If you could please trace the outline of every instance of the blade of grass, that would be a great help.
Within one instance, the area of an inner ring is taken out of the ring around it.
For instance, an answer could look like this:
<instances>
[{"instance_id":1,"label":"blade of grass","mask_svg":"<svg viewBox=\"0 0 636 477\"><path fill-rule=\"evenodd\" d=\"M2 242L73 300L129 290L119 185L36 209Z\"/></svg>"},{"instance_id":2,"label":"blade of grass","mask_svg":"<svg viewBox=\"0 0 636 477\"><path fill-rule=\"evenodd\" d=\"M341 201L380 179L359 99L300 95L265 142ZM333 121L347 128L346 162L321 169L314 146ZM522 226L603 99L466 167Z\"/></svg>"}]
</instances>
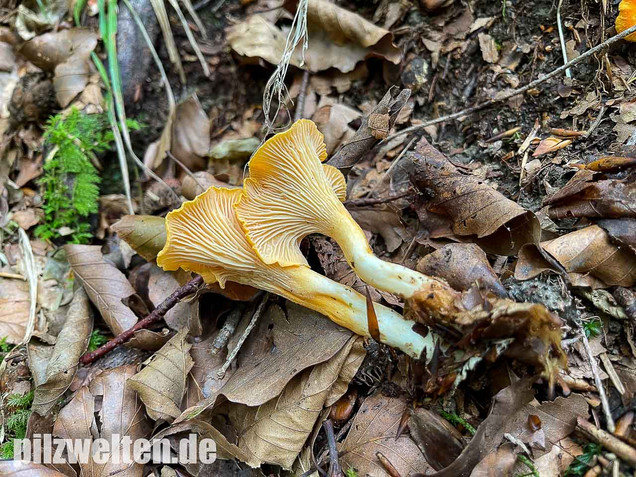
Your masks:
<instances>
[{"instance_id":1,"label":"blade of grass","mask_svg":"<svg viewBox=\"0 0 636 477\"><path fill-rule=\"evenodd\" d=\"M117 22L117 0L108 0L108 7L106 25L107 35L104 39L108 60L112 97L115 104L115 111L118 119L122 137L128 153L139 167L147 174L155 180L160 183L178 200L180 199L173 189L169 186L156 174L140 160L134 152L131 142L128 128L126 122L126 115L122 93L116 44Z\"/></svg>"},{"instance_id":2,"label":"blade of grass","mask_svg":"<svg viewBox=\"0 0 636 477\"><path fill-rule=\"evenodd\" d=\"M204 73L206 77L210 75L209 67L204 57L187 21L177 1L178 0L169 0L171 5L177 13L180 20L184 29L190 44L192 47L202 67Z\"/></svg>"},{"instance_id":3,"label":"blade of grass","mask_svg":"<svg viewBox=\"0 0 636 477\"><path fill-rule=\"evenodd\" d=\"M97 55L93 52L91 55L93 61L107 90L106 98L107 104L107 115L113 134L125 192L129 214L134 215L134 211L127 160L120 131L116 119L114 109L114 103L112 97L112 90L106 69ZM103 41L109 38L108 24L105 9L105 0L98 0L99 18L99 26Z\"/></svg>"},{"instance_id":4,"label":"blade of grass","mask_svg":"<svg viewBox=\"0 0 636 477\"><path fill-rule=\"evenodd\" d=\"M165 7L164 0L150 0L154 11L161 29L167 51L171 62L177 69L182 84L186 84L186 79L185 74L171 28L167 12Z\"/></svg>"},{"instance_id":5,"label":"blade of grass","mask_svg":"<svg viewBox=\"0 0 636 477\"><path fill-rule=\"evenodd\" d=\"M200 18L196 12L190 0L182 0L182 2L185 6L186 10L193 19L203 39L207 40L207 33L203 24Z\"/></svg>"},{"instance_id":6,"label":"blade of grass","mask_svg":"<svg viewBox=\"0 0 636 477\"><path fill-rule=\"evenodd\" d=\"M78 27L81 26L81 15L86 5L88 0L78 0L75 5L74 8L73 14L75 22Z\"/></svg>"}]
</instances>

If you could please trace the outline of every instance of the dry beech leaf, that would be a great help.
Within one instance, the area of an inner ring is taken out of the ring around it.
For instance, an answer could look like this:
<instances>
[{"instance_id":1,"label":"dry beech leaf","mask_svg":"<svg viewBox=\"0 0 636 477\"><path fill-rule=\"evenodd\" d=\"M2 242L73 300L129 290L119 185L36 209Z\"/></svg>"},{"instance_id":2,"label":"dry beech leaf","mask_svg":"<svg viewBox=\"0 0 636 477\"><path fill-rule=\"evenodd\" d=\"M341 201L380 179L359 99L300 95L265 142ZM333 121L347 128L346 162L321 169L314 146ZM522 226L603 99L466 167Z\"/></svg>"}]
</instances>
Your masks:
<instances>
[{"instance_id":1,"label":"dry beech leaf","mask_svg":"<svg viewBox=\"0 0 636 477\"><path fill-rule=\"evenodd\" d=\"M54 71L53 83L59 105L66 108L74 98L83 91L88 83L90 69L88 62L91 53L97 45L98 36L94 31L80 28L74 28L40 35L26 42L20 51L28 59L37 66L45 70Z\"/></svg>"},{"instance_id":2,"label":"dry beech leaf","mask_svg":"<svg viewBox=\"0 0 636 477\"><path fill-rule=\"evenodd\" d=\"M261 405L279 395L290 380L307 368L331 359L347 343L351 336L351 332L338 326L318 313L287 301L285 312L279 305L271 304L259 319L258 324L242 347L239 355L238 368L227 382L219 391L200 403L184 411L178 421L193 418L214 404L219 396L224 396L227 400L253 407ZM240 335L240 327L236 334Z\"/></svg>"},{"instance_id":3,"label":"dry beech leaf","mask_svg":"<svg viewBox=\"0 0 636 477\"><path fill-rule=\"evenodd\" d=\"M534 450L536 458L551 451L553 443L557 442L571 434L575 430L577 417L582 416L587 418L589 406L584 396L577 394L573 394L568 397L559 397L554 401L539 404L536 400L528 404L519 412L515 416L511 416L506 426L508 432L523 442L529 444ZM527 417L531 415L537 415L541 423L541 428L537 430L530 429ZM542 442L544 447L532 445L537 433L543 434Z\"/></svg>"},{"instance_id":4,"label":"dry beech leaf","mask_svg":"<svg viewBox=\"0 0 636 477\"><path fill-rule=\"evenodd\" d=\"M369 57L379 57L397 65L402 57L400 51L392 42L394 37L390 32L371 23L355 13L323 0L310 0L307 17L309 36L309 44L305 54L305 68L313 72L323 71L333 67L344 73L352 71L359 62ZM272 64L277 64L282 56L285 45L285 33L259 15L254 15L230 28L228 32L228 41L233 50L240 55L249 58L261 58ZM301 67L301 46L294 53L290 64Z\"/></svg>"},{"instance_id":5,"label":"dry beech leaf","mask_svg":"<svg viewBox=\"0 0 636 477\"><path fill-rule=\"evenodd\" d=\"M131 309L122 303L122 300L136 293L122 272L104 260L99 246L79 245L72 244L65 246L68 261L74 273L84 288L92 303L97 307L106 323L115 336L130 328L137 322L137 318Z\"/></svg>"},{"instance_id":6,"label":"dry beech leaf","mask_svg":"<svg viewBox=\"0 0 636 477\"><path fill-rule=\"evenodd\" d=\"M257 466L264 462L281 465L288 470L297 458L313 428L324 406L333 385L337 380L354 344L361 338L351 337L346 345L329 360L304 371L288 382L281 394L259 406L253 407L237 404L230 404L229 416L238 434L238 447L250 456L249 465ZM359 345L356 349L357 356L364 355L364 348ZM341 387L342 394L347 389ZM355 359L359 366L361 360ZM348 376L353 376L349 370ZM331 396L336 399L341 396Z\"/></svg>"},{"instance_id":7,"label":"dry beech leaf","mask_svg":"<svg viewBox=\"0 0 636 477\"><path fill-rule=\"evenodd\" d=\"M507 443L487 455L473 470L470 474L470 477L506 477L514 475L512 471L517 460L517 456L511 443Z\"/></svg>"},{"instance_id":8,"label":"dry beech leaf","mask_svg":"<svg viewBox=\"0 0 636 477\"><path fill-rule=\"evenodd\" d=\"M405 432L396 440L398 429L407 405L402 399L387 397L377 393L364 400L344 441L338 444L338 448L341 464L343 468L353 467L359 475L371 475L375 477L390 476L377 458L376 453L380 452L387 458L400 474L405 476L427 471L431 469L422 452L414 441Z\"/></svg>"},{"instance_id":9,"label":"dry beech leaf","mask_svg":"<svg viewBox=\"0 0 636 477\"><path fill-rule=\"evenodd\" d=\"M476 433L457 459L449 466L436 473L428 474L428 477L461 477L468 476L481 460L499 445L506 431L505 427L511 416L518 412L533 399L532 379L528 378L517 382L501 390L494 396L491 410L489 415L479 426ZM423 477L423 474L417 474L417 477Z\"/></svg>"},{"instance_id":10,"label":"dry beech leaf","mask_svg":"<svg viewBox=\"0 0 636 477\"><path fill-rule=\"evenodd\" d=\"M413 413L409 420L409 428L412 437L423 452L427 461L435 470L439 470L451 464L461 453L464 447L461 434L445 419L433 412L424 408L418 408Z\"/></svg>"},{"instance_id":11,"label":"dry beech leaf","mask_svg":"<svg viewBox=\"0 0 636 477\"><path fill-rule=\"evenodd\" d=\"M416 269L420 272L445 279L452 287L458 290L467 290L478 284L480 288L491 290L500 297L506 297L507 293L488 261L487 257L481 248L474 244L450 243L424 257L418 262Z\"/></svg>"},{"instance_id":12,"label":"dry beech leaf","mask_svg":"<svg viewBox=\"0 0 636 477\"><path fill-rule=\"evenodd\" d=\"M190 352L193 361L193 365L189 374L184 405L187 407L193 406L211 394L217 392L229 379L233 373L233 368L230 368L222 379L218 379L217 374L218 371L224 363L227 354L226 350L215 350L213 344L219 333L214 333L205 339L200 341L194 340ZM241 315L241 310L237 312Z\"/></svg>"},{"instance_id":13,"label":"dry beech leaf","mask_svg":"<svg viewBox=\"0 0 636 477\"><path fill-rule=\"evenodd\" d=\"M220 180L216 179L213 175L206 171L200 171L193 173L193 177L188 175L182 179L182 195L191 201L193 199L198 195L204 192L211 186L222 187L234 187L229 184Z\"/></svg>"},{"instance_id":14,"label":"dry beech leaf","mask_svg":"<svg viewBox=\"0 0 636 477\"><path fill-rule=\"evenodd\" d=\"M354 137L355 131L348 124L361 116L360 112L346 105L337 103L320 106L313 116L312 119L316 124L320 132L324 135L324 139L328 154L331 155L339 146L348 142Z\"/></svg>"},{"instance_id":15,"label":"dry beech leaf","mask_svg":"<svg viewBox=\"0 0 636 477\"><path fill-rule=\"evenodd\" d=\"M408 233L400 218L398 211L385 204L384 206L368 207L351 207L348 209L353 218L363 229L373 233L378 233L383 238L387 251L391 253L397 250L408 237Z\"/></svg>"},{"instance_id":16,"label":"dry beech leaf","mask_svg":"<svg viewBox=\"0 0 636 477\"><path fill-rule=\"evenodd\" d=\"M181 414L180 407L186 388L186 379L193 365L192 359L189 353L191 346L186 339L188 330L184 329L178 333L150 358L144 364L146 365L142 370L129 380L129 386L138 393L146 408L149 417L155 420L162 420L170 422Z\"/></svg>"},{"instance_id":17,"label":"dry beech leaf","mask_svg":"<svg viewBox=\"0 0 636 477\"><path fill-rule=\"evenodd\" d=\"M153 436L154 439L160 439L181 433L188 433L193 432L198 434L199 438L211 438L216 443L217 449L217 457L220 459L230 459L235 458L243 462L249 461L250 456L235 445L229 442L226 437L209 423L199 419L193 419L188 421L173 424ZM185 466L193 475L209 475L209 474L191 471L195 469Z\"/></svg>"},{"instance_id":18,"label":"dry beech leaf","mask_svg":"<svg viewBox=\"0 0 636 477\"><path fill-rule=\"evenodd\" d=\"M202 327L199 317L199 304L198 300L182 300L165 314L164 319L170 328L176 331L184 329L188 330L189 334L193 336L199 336L202 331ZM155 307L162 302L180 286L178 281L173 273L166 272L154 265L150 271L148 282L148 297Z\"/></svg>"},{"instance_id":19,"label":"dry beech leaf","mask_svg":"<svg viewBox=\"0 0 636 477\"><path fill-rule=\"evenodd\" d=\"M616 285L630 287L636 282L636 255L626 246L612 244L609 236L605 230L597 225L593 225L540 244L541 248L557 261L566 271L571 282L575 286L589 286L593 288L604 288L608 286ZM548 262L538 250L536 245L528 244L521 249L515 271L515 279L524 280L532 278L544 271L558 271L552 264Z\"/></svg>"},{"instance_id":20,"label":"dry beech leaf","mask_svg":"<svg viewBox=\"0 0 636 477\"><path fill-rule=\"evenodd\" d=\"M126 215L121 219L110 227L115 232L138 254L148 261L153 261L159 252L165 245L166 237L165 219L161 217L145 215Z\"/></svg>"},{"instance_id":21,"label":"dry beech leaf","mask_svg":"<svg viewBox=\"0 0 636 477\"><path fill-rule=\"evenodd\" d=\"M66 477L66 475L49 468L42 464L37 464L32 462L9 460L0 461L0 475L7 477Z\"/></svg>"},{"instance_id":22,"label":"dry beech leaf","mask_svg":"<svg viewBox=\"0 0 636 477\"><path fill-rule=\"evenodd\" d=\"M623 219L602 219L597 221L596 224L603 228L610 236L614 241L629 247L636 253L636 219L631 219L625 218Z\"/></svg>"},{"instance_id":23,"label":"dry beech leaf","mask_svg":"<svg viewBox=\"0 0 636 477\"><path fill-rule=\"evenodd\" d=\"M544 205L549 205L548 213L550 217L557 219L571 217L609 218L636 218L636 173L622 180L598 179L601 174L586 169L577 172L573 178L561 189L544 201Z\"/></svg>"},{"instance_id":24,"label":"dry beech leaf","mask_svg":"<svg viewBox=\"0 0 636 477\"><path fill-rule=\"evenodd\" d=\"M534 157L538 157L542 155L562 149L568 146L572 143L572 140L559 138L552 136L542 140L537 147L532 156Z\"/></svg>"},{"instance_id":25,"label":"dry beech leaf","mask_svg":"<svg viewBox=\"0 0 636 477\"><path fill-rule=\"evenodd\" d=\"M610 156L606 156L584 165L584 168L594 171L605 172L617 170L624 168L636 166L636 157ZM574 164L575 168L580 165Z\"/></svg>"},{"instance_id":26,"label":"dry beech leaf","mask_svg":"<svg viewBox=\"0 0 636 477\"><path fill-rule=\"evenodd\" d=\"M88 298L83 288L78 288L75 292L74 297L68 310L64 326L58 335L52 354L46 368L45 381L39 384L35 389L32 410L42 415L48 413L70 386L78 366L80 356L86 351L93 325L93 320Z\"/></svg>"},{"instance_id":27,"label":"dry beech leaf","mask_svg":"<svg viewBox=\"0 0 636 477\"><path fill-rule=\"evenodd\" d=\"M172 140L171 151L173 155L187 166L190 170L195 171L204 169L207 164L206 157L210 148L210 121L207 115L204 111L196 95L194 95L178 105L176 109L175 118L172 128Z\"/></svg>"},{"instance_id":28,"label":"dry beech leaf","mask_svg":"<svg viewBox=\"0 0 636 477\"><path fill-rule=\"evenodd\" d=\"M17 344L21 342L24 336L29 318L30 303L29 292L29 285L26 281L14 279L0 278L0 336L6 337L6 342L10 344Z\"/></svg>"},{"instance_id":29,"label":"dry beech leaf","mask_svg":"<svg viewBox=\"0 0 636 477\"><path fill-rule=\"evenodd\" d=\"M537 243L540 235L540 226L536 217L530 212L481 181L477 177L462 173L423 138L411 155L414 164L413 179L419 190L433 192L433 198L424 204L423 209L450 218L453 234L465 238L469 237L487 252L502 255L515 254L520 247L527 243ZM423 225L427 225L426 213L417 212Z\"/></svg>"},{"instance_id":30,"label":"dry beech leaf","mask_svg":"<svg viewBox=\"0 0 636 477\"><path fill-rule=\"evenodd\" d=\"M67 439L92 439L99 437L110 440L114 435L129 436L132 440L149 437L150 424L145 416L141 402L128 381L135 373L136 365L129 365L110 369L100 374L91 381L90 385L80 388L73 398L60 412L54 426L53 435ZM92 476L102 476L115 475L123 477L142 477L144 465L140 464L115 464L108 462L102 465L96 463L91 459L88 463L80 464L81 475Z\"/></svg>"}]
</instances>

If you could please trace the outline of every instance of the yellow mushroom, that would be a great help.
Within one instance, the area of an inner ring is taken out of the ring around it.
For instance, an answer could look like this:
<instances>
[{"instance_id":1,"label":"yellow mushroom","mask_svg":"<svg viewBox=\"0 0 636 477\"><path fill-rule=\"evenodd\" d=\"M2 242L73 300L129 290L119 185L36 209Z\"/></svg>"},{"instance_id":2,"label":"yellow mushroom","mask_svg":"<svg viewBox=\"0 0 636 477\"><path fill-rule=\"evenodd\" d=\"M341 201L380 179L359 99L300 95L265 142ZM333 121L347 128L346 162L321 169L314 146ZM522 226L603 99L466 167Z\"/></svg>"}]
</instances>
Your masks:
<instances>
[{"instance_id":1,"label":"yellow mushroom","mask_svg":"<svg viewBox=\"0 0 636 477\"><path fill-rule=\"evenodd\" d=\"M618 34L630 28L636 24L636 0L622 0L618 6L619 14L615 21L615 27ZM632 42L636 42L636 32L627 36L625 40Z\"/></svg>"},{"instance_id":2,"label":"yellow mushroom","mask_svg":"<svg viewBox=\"0 0 636 477\"><path fill-rule=\"evenodd\" d=\"M248 241L236 216L235 206L241 196L241 189L211 188L193 200L185 203L177 210L170 212L166 218L167 238L166 244L157 257L157 262L163 269L173 271L180 268L197 273L208 283L218 283L223 289L227 282L234 282L259 288L286 298L296 303L324 314L336 323L360 335L369 336L365 297L350 288L326 278L303 265L282 266L277 263L265 264L257 255ZM375 304L374 308L377 318L382 342L400 349L412 357L420 357L425 350L427 356L431 357L435 343L432 332L425 337L413 330L414 322L406 320L400 315L389 308Z\"/></svg>"},{"instance_id":3,"label":"yellow mushroom","mask_svg":"<svg viewBox=\"0 0 636 477\"><path fill-rule=\"evenodd\" d=\"M244 183L244 193L237 207L237 213L249 240L261 259L268 264L278 263L283 266L307 264L298 246L302 238L312 233L319 233L331 237L340 245L346 258L359 277L376 288L395 293L407 299L418 293L434 294L437 309L452 308L452 304L458 297L458 293L445 283L400 265L381 260L374 255L361 228L354 220L334 192L336 183L345 182L339 171L322 164L327 157L323 136L311 120L299 120L286 132L277 134L256 151L249 163L249 176Z\"/></svg>"}]
</instances>

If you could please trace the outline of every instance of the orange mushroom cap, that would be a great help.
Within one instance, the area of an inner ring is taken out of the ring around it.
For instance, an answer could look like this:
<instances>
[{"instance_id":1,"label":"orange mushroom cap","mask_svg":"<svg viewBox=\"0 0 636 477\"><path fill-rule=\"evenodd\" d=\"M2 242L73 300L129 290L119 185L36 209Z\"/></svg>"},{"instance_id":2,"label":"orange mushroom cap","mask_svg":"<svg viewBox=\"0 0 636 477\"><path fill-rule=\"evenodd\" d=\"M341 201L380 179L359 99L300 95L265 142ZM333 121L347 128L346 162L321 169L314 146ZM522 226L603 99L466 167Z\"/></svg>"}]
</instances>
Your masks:
<instances>
[{"instance_id":1,"label":"orange mushroom cap","mask_svg":"<svg viewBox=\"0 0 636 477\"><path fill-rule=\"evenodd\" d=\"M620 33L636 25L636 0L622 0L619 5L619 14L616 19L615 24L616 31ZM636 33L633 33L624 39L631 42L636 42Z\"/></svg>"}]
</instances>

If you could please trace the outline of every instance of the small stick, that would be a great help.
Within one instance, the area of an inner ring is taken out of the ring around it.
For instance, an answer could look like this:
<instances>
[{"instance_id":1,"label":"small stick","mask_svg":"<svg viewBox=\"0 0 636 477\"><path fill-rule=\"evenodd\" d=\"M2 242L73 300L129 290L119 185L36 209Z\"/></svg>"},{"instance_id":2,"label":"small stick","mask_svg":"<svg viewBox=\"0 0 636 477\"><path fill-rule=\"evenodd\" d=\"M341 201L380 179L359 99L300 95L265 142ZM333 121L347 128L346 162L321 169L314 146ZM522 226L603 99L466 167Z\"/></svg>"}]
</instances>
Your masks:
<instances>
[{"instance_id":1,"label":"small stick","mask_svg":"<svg viewBox=\"0 0 636 477\"><path fill-rule=\"evenodd\" d=\"M512 136L513 135L517 132L521 130L521 127L516 127L500 133L492 137L491 137L484 142L489 143L495 142L501 139Z\"/></svg>"},{"instance_id":2,"label":"small stick","mask_svg":"<svg viewBox=\"0 0 636 477\"><path fill-rule=\"evenodd\" d=\"M90 364L97 359L105 355L118 346L125 343L131 339L136 331L147 328L158 321L165 316L165 314L185 297L196 292L204 282L200 276L196 276L185 284L177 289L162 302L145 318L136 323L134 326L123 332L99 348L94 351L86 353L80 358L80 363L86 365Z\"/></svg>"},{"instance_id":3,"label":"small stick","mask_svg":"<svg viewBox=\"0 0 636 477\"><path fill-rule=\"evenodd\" d=\"M230 354L221 368L217 372L217 378L221 381L224 377L227 370L236 357L242 346L256 324L259 317L262 313L269 298L269 294L265 293L262 299L252 317L250 322L240 338L237 344Z\"/></svg>"},{"instance_id":4,"label":"small stick","mask_svg":"<svg viewBox=\"0 0 636 477\"><path fill-rule=\"evenodd\" d=\"M344 473L343 473L338 460L338 454L335 436L334 431L333 423L329 418L323 422L323 427L326 434L328 447L329 451L329 455L330 465L328 475L330 477L344 477Z\"/></svg>"},{"instance_id":5,"label":"small stick","mask_svg":"<svg viewBox=\"0 0 636 477\"><path fill-rule=\"evenodd\" d=\"M306 96L309 79L309 70L304 70L299 93L299 94L294 117L294 121L298 121L304 117L304 113Z\"/></svg>"},{"instance_id":6,"label":"small stick","mask_svg":"<svg viewBox=\"0 0 636 477\"><path fill-rule=\"evenodd\" d=\"M359 207L376 205L390 202L406 197L410 196L414 194L414 190L408 190L398 194L390 195L386 197L382 198L368 198L354 199L345 201L344 205L347 207L353 206L354 207Z\"/></svg>"},{"instance_id":7,"label":"small stick","mask_svg":"<svg viewBox=\"0 0 636 477\"><path fill-rule=\"evenodd\" d=\"M26 278L22 275L17 273L5 272L0 272L0 278L20 279L21 280L26 281Z\"/></svg>"},{"instance_id":8,"label":"small stick","mask_svg":"<svg viewBox=\"0 0 636 477\"><path fill-rule=\"evenodd\" d=\"M632 467L636 467L636 449L609 433L603 430L598 428L579 415L577 418L577 428L589 439L599 444L625 461Z\"/></svg>"},{"instance_id":9,"label":"small stick","mask_svg":"<svg viewBox=\"0 0 636 477\"><path fill-rule=\"evenodd\" d=\"M413 126L409 127L394 134L385 139L386 142L396 137L416 131L432 125L442 123L463 117L491 106L505 101L513 97L524 93L534 88L573 66L574 66L593 55L628 36L636 31L636 24L628 29L608 39L577 57L571 60L542 77L535 80L520 88L513 90L506 94L496 98L491 99L469 108Z\"/></svg>"},{"instance_id":10,"label":"small stick","mask_svg":"<svg viewBox=\"0 0 636 477\"><path fill-rule=\"evenodd\" d=\"M577 324L579 327L579 331L588 359L590 363L596 387L601 401L603 413L604 413L607 423L608 430L613 433L615 430L615 424L609 407L609 403L600 377L598 365L595 358L592 353L587 336L581 324L577 320Z\"/></svg>"},{"instance_id":11,"label":"small stick","mask_svg":"<svg viewBox=\"0 0 636 477\"><path fill-rule=\"evenodd\" d=\"M210 352L212 356L216 355L227 346L230 338L234 333L242 315L243 311L243 306L237 305L229 312L224 324L220 330L212 345L212 348Z\"/></svg>"},{"instance_id":12,"label":"small stick","mask_svg":"<svg viewBox=\"0 0 636 477\"><path fill-rule=\"evenodd\" d=\"M399 472L393 465L385 455L380 452L376 452L376 456L384 469L392 477L401 477Z\"/></svg>"}]
</instances>

